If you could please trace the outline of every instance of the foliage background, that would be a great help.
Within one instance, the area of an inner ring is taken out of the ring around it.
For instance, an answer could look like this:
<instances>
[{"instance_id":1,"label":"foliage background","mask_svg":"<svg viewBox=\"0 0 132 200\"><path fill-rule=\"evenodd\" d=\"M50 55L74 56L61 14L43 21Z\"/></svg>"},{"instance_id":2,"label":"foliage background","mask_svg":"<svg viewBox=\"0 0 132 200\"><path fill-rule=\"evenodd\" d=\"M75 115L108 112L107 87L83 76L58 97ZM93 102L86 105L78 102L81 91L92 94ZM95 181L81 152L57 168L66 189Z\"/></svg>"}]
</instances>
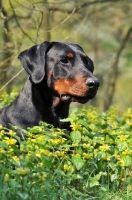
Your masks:
<instances>
[{"instance_id":1,"label":"foliage background","mask_svg":"<svg viewBox=\"0 0 132 200\"><path fill-rule=\"evenodd\" d=\"M40 43L46 40L49 41L59 41L76 43L80 44L88 55L93 59L95 66L95 75L99 78L101 85L96 98L89 103L101 109L99 110L106 110L112 105L116 106L121 114L126 108L131 106L132 98L132 91L131 93L132 81L131 75L132 67L132 47L131 43L132 39L132 21L131 23L132 15L132 0L55 0L6 0L0 0L0 89L0 96L4 91L11 92L13 89L18 92L22 88L27 77L27 74L23 71L19 73L22 69L20 62L18 61L17 56L22 50L26 49L35 44ZM5 84L14 77L18 73L20 74L3 89L2 89Z\"/></svg>"}]
</instances>

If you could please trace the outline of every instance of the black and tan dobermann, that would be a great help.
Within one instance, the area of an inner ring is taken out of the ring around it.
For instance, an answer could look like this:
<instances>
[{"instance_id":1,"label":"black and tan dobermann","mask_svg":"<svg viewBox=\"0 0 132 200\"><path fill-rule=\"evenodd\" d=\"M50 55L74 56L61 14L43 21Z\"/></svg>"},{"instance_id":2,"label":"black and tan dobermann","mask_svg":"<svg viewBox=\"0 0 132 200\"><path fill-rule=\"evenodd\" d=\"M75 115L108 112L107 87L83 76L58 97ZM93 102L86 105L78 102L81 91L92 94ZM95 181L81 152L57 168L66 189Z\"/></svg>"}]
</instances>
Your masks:
<instances>
[{"instance_id":1,"label":"black and tan dobermann","mask_svg":"<svg viewBox=\"0 0 132 200\"><path fill-rule=\"evenodd\" d=\"M21 61L24 68L27 72L29 76L22 91L16 99L12 104L0 110L0 122L4 127L11 128L10 124L15 125L23 129L37 125L39 125L41 121L45 121L49 124L53 124L54 126L70 130L69 124L64 122L60 122L60 119L67 118L69 110L69 106L71 102L85 103L89 100L95 97L99 86L99 82L97 78L93 75L94 66L92 60L85 54L83 50L80 46L76 44L57 42L45 42L34 46L20 53L18 57ZM17 134L22 137L20 129Z\"/></svg>"}]
</instances>

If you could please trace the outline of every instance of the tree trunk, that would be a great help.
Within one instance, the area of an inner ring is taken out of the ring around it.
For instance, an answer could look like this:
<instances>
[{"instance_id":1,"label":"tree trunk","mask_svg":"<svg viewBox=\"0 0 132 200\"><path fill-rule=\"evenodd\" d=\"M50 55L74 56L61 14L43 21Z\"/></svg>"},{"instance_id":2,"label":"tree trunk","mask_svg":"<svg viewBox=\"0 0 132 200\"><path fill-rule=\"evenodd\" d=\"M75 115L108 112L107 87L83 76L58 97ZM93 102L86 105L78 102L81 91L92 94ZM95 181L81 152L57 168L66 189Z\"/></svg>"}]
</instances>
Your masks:
<instances>
[{"instance_id":1,"label":"tree trunk","mask_svg":"<svg viewBox=\"0 0 132 200\"><path fill-rule=\"evenodd\" d=\"M114 96L116 84L118 76L118 64L120 56L125 47L125 46L129 39L132 31L132 27L130 27L127 32L126 35L122 41L121 45L118 51L117 52L113 65L111 67L111 71L108 78L108 82L105 84L107 84L106 89L106 91L104 92L106 96L106 98L104 102L104 110L110 109L109 108L112 103L113 98Z\"/></svg>"},{"instance_id":2,"label":"tree trunk","mask_svg":"<svg viewBox=\"0 0 132 200\"><path fill-rule=\"evenodd\" d=\"M43 22L44 26L44 41L46 41L50 42L50 32L47 30L50 30L50 14L48 4L46 4L44 10L44 18Z\"/></svg>"},{"instance_id":3,"label":"tree trunk","mask_svg":"<svg viewBox=\"0 0 132 200\"><path fill-rule=\"evenodd\" d=\"M4 23L4 29L6 30L3 30L3 45L4 49L2 57L3 62L0 67L0 79L2 83L2 84L8 82L11 77L10 74L9 69L11 68L11 64L12 52L11 52L9 47L8 46L9 43L11 43L9 33L8 35L9 29L7 17L7 13L3 6L3 2L4 1L0 0L0 8L2 13L5 18ZM11 87L10 83L7 87L7 92L10 92L11 88Z\"/></svg>"}]
</instances>

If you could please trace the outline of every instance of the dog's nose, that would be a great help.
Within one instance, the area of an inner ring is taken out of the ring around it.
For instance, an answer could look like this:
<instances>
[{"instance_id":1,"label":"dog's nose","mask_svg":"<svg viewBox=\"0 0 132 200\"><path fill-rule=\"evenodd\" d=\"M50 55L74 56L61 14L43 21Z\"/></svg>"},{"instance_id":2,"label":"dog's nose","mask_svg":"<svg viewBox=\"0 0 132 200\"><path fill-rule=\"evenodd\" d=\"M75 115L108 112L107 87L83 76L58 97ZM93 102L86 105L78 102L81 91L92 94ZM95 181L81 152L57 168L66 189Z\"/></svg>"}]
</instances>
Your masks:
<instances>
[{"instance_id":1,"label":"dog's nose","mask_svg":"<svg viewBox=\"0 0 132 200\"><path fill-rule=\"evenodd\" d=\"M86 84L90 89L91 87L91 89L95 87L99 87L100 83L98 79L96 78L89 78L86 80Z\"/></svg>"}]
</instances>

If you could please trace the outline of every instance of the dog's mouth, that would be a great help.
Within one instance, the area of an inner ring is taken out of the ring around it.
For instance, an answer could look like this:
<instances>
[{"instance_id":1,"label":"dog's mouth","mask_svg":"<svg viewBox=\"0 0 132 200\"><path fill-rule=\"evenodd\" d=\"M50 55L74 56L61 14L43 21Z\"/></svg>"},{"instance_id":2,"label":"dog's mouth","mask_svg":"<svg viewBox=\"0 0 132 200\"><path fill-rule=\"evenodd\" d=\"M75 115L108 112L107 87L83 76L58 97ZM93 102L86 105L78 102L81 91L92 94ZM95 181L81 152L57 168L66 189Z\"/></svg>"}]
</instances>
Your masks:
<instances>
[{"instance_id":1,"label":"dog's mouth","mask_svg":"<svg viewBox=\"0 0 132 200\"><path fill-rule=\"evenodd\" d=\"M94 98L96 94L96 92L92 93L90 93L85 96L77 96L65 93L64 93L60 95L62 101L65 102L78 102L83 104L87 103L90 99Z\"/></svg>"}]
</instances>

